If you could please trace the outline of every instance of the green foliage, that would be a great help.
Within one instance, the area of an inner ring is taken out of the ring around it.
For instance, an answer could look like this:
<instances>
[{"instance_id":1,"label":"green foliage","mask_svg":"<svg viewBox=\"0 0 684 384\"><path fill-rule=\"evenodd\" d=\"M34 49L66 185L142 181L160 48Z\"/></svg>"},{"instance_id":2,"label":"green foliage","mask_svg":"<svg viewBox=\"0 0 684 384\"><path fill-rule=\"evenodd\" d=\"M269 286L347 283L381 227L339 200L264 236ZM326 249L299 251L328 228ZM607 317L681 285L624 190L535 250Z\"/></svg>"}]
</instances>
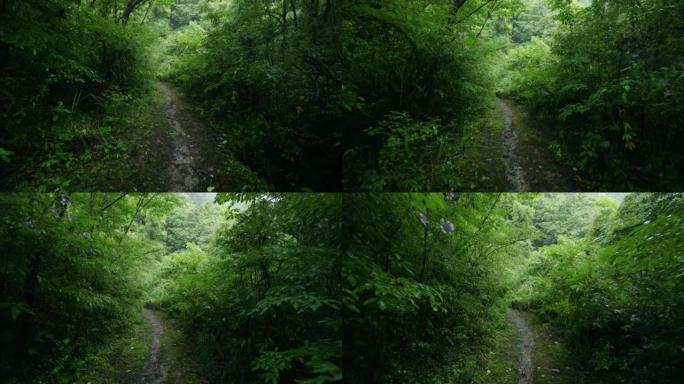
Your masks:
<instances>
[{"instance_id":1,"label":"green foliage","mask_svg":"<svg viewBox=\"0 0 684 384\"><path fill-rule=\"evenodd\" d=\"M227 377L242 377L245 383L283 382L328 383L341 381L340 296L341 196L304 194L264 195L220 195L219 202L234 202L234 206L198 203L171 195L88 194L61 195L57 194L0 195L3 219L0 225L0 245L10 253L0 264L2 294L0 304L1 375L11 383L129 382L138 372L111 374L115 366L133 367L135 362L120 362L121 356L110 356L120 350L139 318L143 302L174 315L186 331L178 341L189 345L197 363L203 367L210 382L224 382ZM131 355L144 353L146 349L133 342L126 358L142 360Z\"/></svg>"},{"instance_id":2,"label":"green foliage","mask_svg":"<svg viewBox=\"0 0 684 384\"><path fill-rule=\"evenodd\" d=\"M529 216L515 207L515 201L507 196L480 194L354 194L345 199L346 252L342 298L344 307L343 351L346 383L398 383L471 382L477 373L477 351L486 344L501 320L505 277L496 266L501 263L506 252L516 248L532 229ZM510 210L512 214L507 219L503 213Z\"/></svg>"},{"instance_id":3,"label":"green foliage","mask_svg":"<svg viewBox=\"0 0 684 384\"><path fill-rule=\"evenodd\" d=\"M217 194L215 205L166 194L0 194L0 245L6 252L0 264L0 304L1 376L9 383L127 382L134 374L112 377L115 367L140 365L146 343L128 341L137 326L143 302L174 316L184 333L173 336L199 364L208 382L225 382L237 377L245 383L330 383L344 381L352 383L486 383L491 372L503 374L507 366L503 345L513 337L502 323L506 302L533 311L557 331L573 353L567 363L606 382L675 382L682 359L684 248L684 196L680 194L481 194L477 193ZM136 361L120 364L124 355ZM129 342L132 350L118 353Z\"/></svg>"},{"instance_id":4,"label":"green foliage","mask_svg":"<svg viewBox=\"0 0 684 384\"><path fill-rule=\"evenodd\" d=\"M493 78L490 60L500 39L485 37L491 31L478 32L480 26L486 24L483 15L475 13L475 5L464 1L464 19L456 22L462 12L456 12L448 2L432 2L427 6L420 2L401 0L383 1L357 0L348 2L343 9L342 38L343 95L342 99L343 117L347 127L345 131L344 182L346 189L434 189L447 189L455 184L453 164L440 167L448 153L458 153L456 145L463 136L464 127L486 113L490 101L493 97ZM403 133L389 143L384 138L397 136L398 116L402 116L404 132L416 132L433 125L438 120L443 122L445 128L432 140L416 141L399 152L391 148L397 140L403 143L408 137ZM400 173L410 169L404 164L411 160L401 157L407 154L413 159L419 159L419 166L412 169L405 184L399 184ZM421 165L431 168L421 178L418 174ZM507 2L496 11L505 13L512 4ZM465 17L467 9L473 17Z\"/></svg>"},{"instance_id":5,"label":"green foliage","mask_svg":"<svg viewBox=\"0 0 684 384\"><path fill-rule=\"evenodd\" d=\"M87 376L103 358L99 351L118 338L138 319L142 302L144 267L148 248L155 245L141 232L142 222L164 214L173 203L173 198L145 195L89 194L58 195L54 194L0 195L0 207L3 213L0 225L0 245L5 253L0 266L2 270L2 302L0 306L0 336L3 358L0 362L0 375L10 383L30 382L39 383L73 383Z\"/></svg>"},{"instance_id":6,"label":"green foliage","mask_svg":"<svg viewBox=\"0 0 684 384\"><path fill-rule=\"evenodd\" d=\"M510 298L516 307L534 311L558 332L571 353L563 357L563 372L579 372L602 382L674 382L681 362L682 280L682 216L684 208L682 194L613 194L609 195L555 194L446 194L352 194L345 198L345 254L342 295L343 313L343 356L345 381L368 383L498 382L504 370L505 359L500 342L502 303ZM499 355L492 360L489 350Z\"/></svg>"},{"instance_id":7,"label":"green foliage","mask_svg":"<svg viewBox=\"0 0 684 384\"><path fill-rule=\"evenodd\" d=\"M609 199L598 199L581 194L562 195L558 194L547 194L531 203L534 209L533 222L535 226L540 232L539 238L535 240L534 245L539 246L547 245L556 243L561 236L573 239L583 238L590 229L589 225L594 222L597 215L603 214L604 210L615 210L617 204Z\"/></svg>"},{"instance_id":8,"label":"green foliage","mask_svg":"<svg viewBox=\"0 0 684 384\"><path fill-rule=\"evenodd\" d=\"M675 382L678 374L677 369L682 364L681 355L682 336L680 327L684 314L684 303L681 298L682 287L682 217L684 206L681 194L640 194L627 196L617 211L613 208L599 208L593 223L584 226L593 230L576 239L562 238L556 243L539 248L529 261L526 280L520 291L524 302L563 329L580 361L609 379L638 383L649 381L658 382Z\"/></svg>"},{"instance_id":9,"label":"green foliage","mask_svg":"<svg viewBox=\"0 0 684 384\"><path fill-rule=\"evenodd\" d=\"M569 2L556 2L557 18L561 24L552 42L552 53L543 59L543 51L521 66L520 80L512 83L518 95L526 100L544 124L552 126L563 161L582 171L596 187L616 189L676 189L681 183L681 165L683 160L678 149L682 140L682 105L679 101L684 84L682 21L682 3L677 1L647 1L636 4L620 1L594 1L585 7ZM520 64L520 59L513 59L514 66Z\"/></svg>"},{"instance_id":10,"label":"green foliage","mask_svg":"<svg viewBox=\"0 0 684 384\"><path fill-rule=\"evenodd\" d=\"M150 67L142 52L151 39L146 28L136 25L124 26L119 14L111 14L111 8L105 8L103 2L90 2L90 7L66 0L24 1L3 1L0 19L0 42L3 54L3 73L0 79L0 118L2 122L0 146L12 156L2 156L6 163L0 176L13 184L37 184L41 189L68 188L74 184L87 185L95 172L87 166L95 160L105 163L131 152L133 139L126 134L132 124L118 115L123 105L128 106L126 118L143 116L139 125L145 124L141 105L149 99L147 89ZM134 96L144 99L133 113L130 105ZM116 143L105 139L113 134L117 139ZM112 182L106 189L113 189L116 182Z\"/></svg>"},{"instance_id":11,"label":"green foliage","mask_svg":"<svg viewBox=\"0 0 684 384\"><path fill-rule=\"evenodd\" d=\"M247 209L231 211L232 221L220 227L211 245L204 251L193 245L166 258L162 264L159 283L164 295L160 303L179 319L196 346L196 351L219 382L240 376L247 383L278 383L283 382L324 383L341 381L339 297L340 202L338 196L301 194L281 195L222 195L217 201L247 201Z\"/></svg>"},{"instance_id":12,"label":"green foliage","mask_svg":"<svg viewBox=\"0 0 684 384\"><path fill-rule=\"evenodd\" d=\"M184 85L191 95L201 103L204 115L210 119L218 136L230 143L238 160L253 169L274 188L281 190L302 189L326 190L339 188L341 167L339 151L342 125L338 103L340 86L337 50L339 15L335 1L298 1L272 0L260 2L237 0L228 7L219 7L206 13L207 22L200 24L192 22L167 39L168 56L172 58L161 71Z\"/></svg>"},{"instance_id":13,"label":"green foliage","mask_svg":"<svg viewBox=\"0 0 684 384\"><path fill-rule=\"evenodd\" d=\"M208 245L211 237L222 220L222 211L212 204L208 203L202 204L186 204L183 208L172 211L166 218L164 225L166 231L165 242L170 251L176 251L185 249L187 244L191 243L202 248Z\"/></svg>"},{"instance_id":14,"label":"green foliage","mask_svg":"<svg viewBox=\"0 0 684 384\"><path fill-rule=\"evenodd\" d=\"M167 35L158 49L161 63L159 63L158 74L163 77L175 75L179 81L183 82L188 80L193 75L192 70L201 64L198 54L206 37L207 32L202 25L191 21L188 25Z\"/></svg>"},{"instance_id":15,"label":"green foliage","mask_svg":"<svg viewBox=\"0 0 684 384\"><path fill-rule=\"evenodd\" d=\"M542 40L534 36L529 43L517 46L509 50L506 65L505 77L502 81L501 87L505 91L509 91L513 90L516 98L523 100L529 100L535 97L549 96L549 80L550 72L554 68L550 58L551 48Z\"/></svg>"},{"instance_id":16,"label":"green foliage","mask_svg":"<svg viewBox=\"0 0 684 384\"><path fill-rule=\"evenodd\" d=\"M378 166L376 171L372 171L365 175L361 188L371 190L413 190L432 189L449 185L449 179L441 180L454 172L449 151L449 141L439 120L424 122L413 121L405 112L392 112L376 126L366 130L370 138L379 138L383 144L378 154ZM352 167L362 165L353 158L351 151L345 157L345 163Z\"/></svg>"},{"instance_id":17,"label":"green foliage","mask_svg":"<svg viewBox=\"0 0 684 384\"><path fill-rule=\"evenodd\" d=\"M510 31L511 41L516 44L522 44L535 39L547 40L555 30L557 23L553 16L553 12L549 1L545 0L524 0L524 9L510 17Z\"/></svg>"},{"instance_id":18,"label":"green foliage","mask_svg":"<svg viewBox=\"0 0 684 384\"><path fill-rule=\"evenodd\" d=\"M56 126L56 130L50 140L44 143L42 151L11 165L12 173L6 180L16 190L36 189L43 191L58 189L97 190L136 189L145 190L154 190L166 188L160 169L167 165L159 163L164 160L165 148L158 148L167 131L166 122L160 114L162 102L157 90L151 87L144 87L135 95L115 90L108 91L103 95L101 112L92 115L76 113L65 115Z\"/></svg>"}]
</instances>

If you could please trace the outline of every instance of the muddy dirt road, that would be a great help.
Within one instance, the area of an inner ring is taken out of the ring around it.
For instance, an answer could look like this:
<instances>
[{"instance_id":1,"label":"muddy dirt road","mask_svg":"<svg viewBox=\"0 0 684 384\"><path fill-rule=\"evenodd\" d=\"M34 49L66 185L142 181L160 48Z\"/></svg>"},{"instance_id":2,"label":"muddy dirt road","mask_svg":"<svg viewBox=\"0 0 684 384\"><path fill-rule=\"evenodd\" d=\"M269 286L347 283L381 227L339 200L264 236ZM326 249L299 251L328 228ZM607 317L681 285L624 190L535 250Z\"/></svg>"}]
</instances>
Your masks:
<instances>
[{"instance_id":1,"label":"muddy dirt road","mask_svg":"<svg viewBox=\"0 0 684 384\"><path fill-rule=\"evenodd\" d=\"M514 186L514 191L527 191L529 188L526 182L525 172L520 160L518 149L518 134L513 124L513 113L510 107L505 100L496 97L496 103L498 107L502 112L504 117L504 128L502 134L502 142L503 156L506 172L506 177L510 183Z\"/></svg>"},{"instance_id":2,"label":"muddy dirt road","mask_svg":"<svg viewBox=\"0 0 684 384\"><path fill-rule=\"evenodd\" d=\"M170 191L187 192L192 191L196 191L200 183L200 177L202 158L199 148L195 140L191 135L192 129L188 125L193 124L188 121L187 116L181 116L176 95L174 94L174 90L166 83L160 82L159 86L164 96L165 102L165 116L171 131L172 143L172 158L168 168L168 186Z\"/></svg>"},{"instance_id":3,"label":"muddy dirt road","mask_svg":"<svg viewBox=\"0 0 684 384\"><path fill-rule=\"evenodd\" d=\"M157 312L149 309L144 309L143 316L152 326L152 332L151 349L146 364L141 373L139 384L162 384L166 382L166 368L159 358L161 346L161 339L164 332L164 328Z\"/></svg>"},{"instance_id":4,"label":"muddy dirt road","mask_svg":"<svg viewBox=\"0 0 684 384\"><path fill-rule=\"evenodd\" d=\"M532 384L534 371L532 358L534 349L534 334L520 311L513 309L509 309L507 315L509 320L515 327L520 336L520 341L518 345L518 384Z\"/></svg>"}]
</instances>

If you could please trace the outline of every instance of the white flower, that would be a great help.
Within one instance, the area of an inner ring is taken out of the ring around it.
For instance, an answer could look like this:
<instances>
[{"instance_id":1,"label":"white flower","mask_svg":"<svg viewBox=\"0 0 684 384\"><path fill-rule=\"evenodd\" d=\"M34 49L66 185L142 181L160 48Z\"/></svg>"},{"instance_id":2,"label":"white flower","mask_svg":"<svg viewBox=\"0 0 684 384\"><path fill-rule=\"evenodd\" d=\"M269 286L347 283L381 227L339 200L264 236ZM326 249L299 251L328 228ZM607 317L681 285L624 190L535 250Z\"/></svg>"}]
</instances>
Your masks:
<instances>
[{"instance_id":1,"label":"white flower","mask_svg":"<svg viewBox=\"0 0 684 384\"><path fill-rule=\"evenodd\" d=\"M418 215L421 222L426 228L428 224L428 219L427 215L421 212L419 215Z\"/></svg>"},{"instance_id":2,"label":"white flower","mask_svg":"<svg viewBox=\"0 0 684 384\"><path fill-rule=\"evenodd\" d=\"M449 234L455 231L455 227L454 224L447 220L443 218L440 221L441 230L446 234Z\"/></svg>"}]
</instances>

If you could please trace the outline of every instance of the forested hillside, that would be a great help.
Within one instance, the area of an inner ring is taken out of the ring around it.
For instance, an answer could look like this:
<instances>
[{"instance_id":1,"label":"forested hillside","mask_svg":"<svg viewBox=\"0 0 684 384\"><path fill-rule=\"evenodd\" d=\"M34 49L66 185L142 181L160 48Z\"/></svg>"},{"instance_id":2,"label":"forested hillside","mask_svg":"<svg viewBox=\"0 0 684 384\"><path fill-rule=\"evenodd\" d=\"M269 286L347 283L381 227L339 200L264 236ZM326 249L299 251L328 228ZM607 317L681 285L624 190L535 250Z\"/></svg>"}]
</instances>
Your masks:
<instances>
[{"instance_id":1,"label":"forested hillside","mask_svg":"<svg viewBox=\"0 0 684 384\"><path fill-rule=\"evenodd\" d=\"M3 250L0 279L0 378L3 383L265 383L288 382L319 383L340 381L339 295L340 201L336 195L223 195L213 196L156 194L85 193L81 194L0 194L0 246Z\"/></svg>"},{"instance_id":2,"label":"forested hillside","mask_svg":"<svg viewBox=\"0 0 684 384\"><path fill-rule=\"evenodd\" d=\"M339 13L335 1L153 0L10 0L0 3L0 51L2 55L0 86L0 159L3 190L75 190L253 190L320 190L339 189L341 168L340 150L338 40Z\"/></svg>"},{"instance_id":3,"label":"forested hillside","mask_svg":"<svg viewBox=\"0 0 684 384\"><path fill-rule=\"evenodd\" d=\"M345 246L343 354L345 383L674 383L684 365L681 350L684 340L683 231L684 200L681 194L586 195L578 194L366 194L350 195L345 202Z\"/></svg>"},{"instance_id":4,"label":"forested hillside","mask_svg":"<svg viewBox=\"0 0 684 384\"><path fill-rule=\"evenodd\" d=\"M344 119L352 129L345 131L344 175L345 189L384 190L649 190L679 190L683 184L681 148L683 133L681 93L684 88L684 6L681 1L482 0L432 1L391 0L350 0L343 3L342 48Z\"/></svg>"},{"instance_id":5,"label":"forested hillside","mask_svg":"<svg viewBox=\"0 0 684 384\"><path fill-rule=\"evenodd\" d=\"M0 245L5 252L0 264L0 353L0 377L7 383L327 383L346 381L350 383L563 383L675 383L684 363L681 351L684 341L684 259L684 196L680 194L483 194L479 193L235 194L152 194L86 193L78 194L1 194Z\"/></svg>"}]
</instances>

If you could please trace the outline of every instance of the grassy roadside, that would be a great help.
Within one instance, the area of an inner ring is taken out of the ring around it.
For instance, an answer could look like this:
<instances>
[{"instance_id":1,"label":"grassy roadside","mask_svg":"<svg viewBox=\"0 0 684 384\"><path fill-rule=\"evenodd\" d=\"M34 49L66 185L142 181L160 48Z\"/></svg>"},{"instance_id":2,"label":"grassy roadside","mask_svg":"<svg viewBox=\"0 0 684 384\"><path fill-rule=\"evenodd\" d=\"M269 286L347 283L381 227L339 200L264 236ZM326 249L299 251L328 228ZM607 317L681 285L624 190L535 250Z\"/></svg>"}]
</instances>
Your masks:
<instances>
[{"instance_id":1,"label":"grassy roadside","mask_svg":"<svg viewBox=\"0 0 684 384\"><path fill-rule=\"evenodd\" d=\"M465 190L500 191L511 191L513 187L506 177L506 171L503 159L502 136L504 121L503 112L492 104L486 117L464 130L463 138L460 145L460 153L458 157L458 180L464 180L467 184L461 187ZM555 158L547 138L539 131L533 128L534 124L526 113L511 100L507 100L512 112L512 123L518 134L517 151L521 166L524 170L526 181L531 191L569 191L581 189L581 185L577 173L560 164Z\"/></svg>"},{"instance_id":2,"label":"grassy roadside","mask_svg":"<svg viewBox=\"0 0 684 384\"><path fill-rule=\"evenodd\" d=\"M503 322L500 329L497 330L492 341L492 348L482 356L481 366L483 367L482 373L475 378L475 384L515 384L517 381L517 355L518 353L517 344L519 340L517 333L509 322Z\"/></svg>"},{"instance_id":3,"label":"grassy roadside","mask_svg":"<svg viewBox=\"0 0 684 384\"><path fill-rule=\"evenodd\" d=\"M175 119L181 124L188 135L192 137L192 141L200 155L197 159L196 170L199 177L198 191L211 189L227 191L251 190L260 191L271 189L266 182L257 175L254 171L244 164L236 160L234 153L234 144L227 135L217 133L221 130L216 127L216 123L206 119L202 110L182 92L181 88L167 81L166 85L170 91L171 99L175 107Z\"/></svg>"},{"instance_id":4,"label":"grassy roadside","mask_svg":"<svg viewBox=\"0 0 684 384\"><path fill-rule=\"evenodd\" d=\"M149 356L151 345L153 328L149 322L140 319L126 334L83 363L89 366L88 373L81 378L81 383L116 384L128 384L138 382L142 371L146 364ZM168 384L199 384L204 383L195 372L199 371L196 362L192 359L193 355L182 333L173 320L164 314L160 313L161 320L165 329L160 341L161 345L159 359L165 367L167 375L164 382Z\"/></svg>"},{"instance_id":5,"label":"grassy roadside","mask_svg":"<svg viewBox=\"0 0 684 384\"><path fill-rule=\"evenodd\" d=\"M129 189L133 187L138 190L147 191L167 190L166 181L167 169L173 153L173 145L170 131L164 111L164 97L157 85L150 85L143 96L122 111L122 136L131 146L128 158L114 159L110 164L103 163L104 169L115 169L110 180L121 189ZM103 188L107 186L108 180L102 180Z\"/></svg>"},{"instance_id":6,"label":"grassy roadside","mask_svg":"<svg viewBox=\"0 0 684 384\"><path fill-rule=\"evenodd\" d=\"M543 323L538 320L534 314L527 312L521 312L535 334L535 346L533 358L533 363L535 367L535 383L544 384L565 384L594 383L594 381L584 381L582 372L576 367L577 363L562 342L560 337L552 328L548 323Z\"/></svg>"},{"instance_id":7,"label":"grassy roadside","mask_svg":"<svg viewBox=\"0 0 684 384\"><path fill-rule=\"evenodd\" d=\"M95 179L95 187L107 189L113 187L117 190L122 189L129 190L133 188L144 191L155 190L166 190L166 177L168 165L172 156L173 148L170 130L167 123L164 108L164 98L158 87L151 85L144 92L141 97L122 107L119 112L110 113L110 117L116 115L115 121L119 126L120 139L129 144L127 154L121 157L105 157L104 161L91 164L92 168L88 168L88 173L100 176Z\"/></svg>"},{"instance_id":8,"label":"grassy roadside","mask_svg":"<svg viewBox=\"0 0 684 384\"><path fill-rule=\"evenodd\" d=\"M97 352L88 356L80 363L78 368L80 372L78 383L89 383L108 384L131 383L137 382L139 373L145 364L150 351L150 343L151 325L139 318L131 328L117 339Z\"/></svg>"},{"instance_id":9,"label":"grassy roadside","mask_svg":"<svg viewBox=\"0 0 684 384\"><path fill-rule=\"evenodd\" d=\"M523 312L523 315L535 334L535 347L533 359L533 363L535 367L535 384L606 384L608 383L596 377L591 373L581 368L582 364L576 358L563 341L562 336L558 330L553 328L551 324L542 322L535 314L528 312Z\"/></svg>"},{"instance_id":10,"label":"grassy roadside","mask_svg":"<svg viewBox=\"0 0 684 384\"><path fill-rule=\"evenodd\" d=\"M169 130L164 116L163 99L159 91L151 83L143 86L133 94L110 91L104 98L97 100L98 111L88 112L65 111L54 123L58 128L52 128L53 136L43 138L46 144L42 150L22 159L21 163L12 164L5 183L16 190L52 191L57 189L110 191L117 190L163 190L165 168L171 153Z\"/></svg>"}]
</instances>

